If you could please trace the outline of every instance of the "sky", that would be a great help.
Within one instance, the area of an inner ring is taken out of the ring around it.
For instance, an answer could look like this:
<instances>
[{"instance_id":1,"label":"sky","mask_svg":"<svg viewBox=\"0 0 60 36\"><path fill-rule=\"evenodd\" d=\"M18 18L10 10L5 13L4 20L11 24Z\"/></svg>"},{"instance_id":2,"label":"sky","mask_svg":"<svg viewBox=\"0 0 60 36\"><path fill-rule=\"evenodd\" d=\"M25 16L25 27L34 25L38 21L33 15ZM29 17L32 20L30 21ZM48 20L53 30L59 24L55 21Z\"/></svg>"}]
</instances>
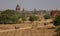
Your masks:
<instances>
[{"instance_id":1,"label":"sky","mask_svg":"<svg viewBox=\"0 0 60 36\"><path fill-rule=\"evenodd\" d=\"M25 8L23 9L27 10L33 10L35 7L38 11L39 9L46 10L54 10L55 9L60 10L60 0L0 0L0 10L4 10L9 9L15 10L17 4L19 4L21 9Z\"/></svg>"}]
</instances>

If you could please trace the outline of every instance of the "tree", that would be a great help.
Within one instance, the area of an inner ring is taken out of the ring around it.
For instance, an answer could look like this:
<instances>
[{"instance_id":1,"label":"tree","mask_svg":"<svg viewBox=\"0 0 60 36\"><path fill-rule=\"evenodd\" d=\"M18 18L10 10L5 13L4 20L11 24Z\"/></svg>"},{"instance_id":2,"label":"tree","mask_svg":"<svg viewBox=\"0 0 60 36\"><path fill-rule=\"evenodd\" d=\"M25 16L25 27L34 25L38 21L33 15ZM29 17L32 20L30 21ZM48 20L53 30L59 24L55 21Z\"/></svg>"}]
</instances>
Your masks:
<instances>
[{"instance_id":1,"label":"tree","mask_svg":"<svg viewBox=\"0 0 60 36\"><path fill-rule=\"evenodd\" d=\"M55 17L54 22L55 27L56 26L60 25L60 15L59 15Z\"/></svg>"},{"instance_id":2,"label":"tree","mask_svg":"<svg viewBox=\"0 0 60 36\"><path fill-rule=\"evenodd\" d=\"M0 18L0 24L13 24L17 23L18 19L19 21L20 16L21 15L13 10L6 10L2 12Z\"/></svg>"},{"instance_id":3,"label":"tree","mask_svg":"<svg viewBox=\"0 0 60 36\"><path fill-rule=\"evenodd\" d=\"M44 16L45 19L50 19L50 14L47 14L45 15Z\"/></svg>"},{"instance_id":4,"label":"tree","mask_svg":"<svg viewBox=\"0 0 60 36\"><path fill-rule=\"evenodd\" d=\"M30 16L29 20L30 20L31 22L36 21L40 18L37 16Z\"/></svg>"}]
</instances>

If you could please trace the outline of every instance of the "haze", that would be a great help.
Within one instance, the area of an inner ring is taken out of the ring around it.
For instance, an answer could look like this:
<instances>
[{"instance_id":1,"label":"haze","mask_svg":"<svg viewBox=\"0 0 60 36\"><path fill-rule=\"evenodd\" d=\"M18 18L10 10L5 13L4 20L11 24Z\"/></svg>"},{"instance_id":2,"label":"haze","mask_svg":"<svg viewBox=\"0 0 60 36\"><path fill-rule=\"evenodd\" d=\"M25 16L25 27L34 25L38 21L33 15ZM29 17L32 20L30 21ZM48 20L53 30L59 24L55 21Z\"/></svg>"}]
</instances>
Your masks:
<instances>
[{"instance_id":1,"label":"haze","mask_svg":"<svg viewBox=\"0 0 60 36\"><path fill-rule=\"evenodd\" d=\"M50 10L56 9L60 10L60 0L0 0L0 10L12 9L15 10L17 4L19 4L22 10L24 8L27 10L33 10L35 7L38 11L39 9Z\"/></svg>"}]
</instances>

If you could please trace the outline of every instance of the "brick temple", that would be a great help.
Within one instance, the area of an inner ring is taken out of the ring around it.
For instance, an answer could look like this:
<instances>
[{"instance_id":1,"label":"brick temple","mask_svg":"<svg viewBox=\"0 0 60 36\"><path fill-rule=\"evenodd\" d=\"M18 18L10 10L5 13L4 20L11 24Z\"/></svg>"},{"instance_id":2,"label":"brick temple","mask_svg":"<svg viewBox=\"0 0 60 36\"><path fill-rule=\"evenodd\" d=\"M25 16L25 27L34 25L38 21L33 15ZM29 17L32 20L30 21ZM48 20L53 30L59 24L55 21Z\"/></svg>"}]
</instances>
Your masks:
<instances>
[{"instance_id":1,"label":"brick temple","mask_svg":"<svg viewBox=\"0 0 60 36\"><path fill-rule=\"evenodd\" d=\"M51 13L51 17L53 18L59 15L60 15L60 10L52 10Z\"/></svg>"}]
</instances>

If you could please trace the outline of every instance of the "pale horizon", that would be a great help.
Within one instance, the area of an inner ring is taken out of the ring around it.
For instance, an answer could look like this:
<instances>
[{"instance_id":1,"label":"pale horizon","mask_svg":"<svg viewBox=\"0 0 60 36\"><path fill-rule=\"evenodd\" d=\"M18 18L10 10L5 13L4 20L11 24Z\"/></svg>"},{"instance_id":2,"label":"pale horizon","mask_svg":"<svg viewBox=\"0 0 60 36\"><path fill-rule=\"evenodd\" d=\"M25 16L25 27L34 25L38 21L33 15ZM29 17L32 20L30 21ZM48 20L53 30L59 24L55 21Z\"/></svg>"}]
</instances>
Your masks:
<instances>
[{"instance_id":1,"label":"pale horizon","mask_svg":"<svg viewBox=\"0 0 60 36\"><path fill-rule=\"evenodd\" d=\"M39 9L44 10L54 10L55 9L60 10L60 3L59 5L60 1L60 0L0 0L0 10L4 10L8 9L15 10L17 4L19 4L22 10L24 7L24 9L29 10L33 10L35 7L38 11Z\"/></svg>"}]
</instances>

